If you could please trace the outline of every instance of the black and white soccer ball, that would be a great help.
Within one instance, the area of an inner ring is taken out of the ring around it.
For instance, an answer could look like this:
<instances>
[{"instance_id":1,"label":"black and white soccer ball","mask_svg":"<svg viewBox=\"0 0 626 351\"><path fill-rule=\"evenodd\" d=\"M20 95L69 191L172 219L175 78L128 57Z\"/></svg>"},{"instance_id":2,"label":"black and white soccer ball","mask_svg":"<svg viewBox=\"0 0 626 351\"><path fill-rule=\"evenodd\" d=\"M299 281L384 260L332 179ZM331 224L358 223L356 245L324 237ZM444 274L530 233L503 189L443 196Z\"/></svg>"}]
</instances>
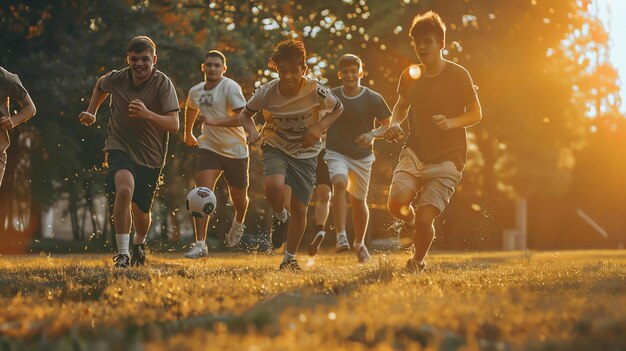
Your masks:
<instances>
[{"instance_id":1,"label":"black and white soccer ball","mask_svg":"<svg viewBox=\"0 0 626 351\"><path fill-rule=\"evenodd\" d=\"M188 194L186 198L186 207L191 216L195 218L205 218L214 212L217 204L215 195L211 189L204 187L198 187L191 190Z\"/></svg>"}]
</instances>

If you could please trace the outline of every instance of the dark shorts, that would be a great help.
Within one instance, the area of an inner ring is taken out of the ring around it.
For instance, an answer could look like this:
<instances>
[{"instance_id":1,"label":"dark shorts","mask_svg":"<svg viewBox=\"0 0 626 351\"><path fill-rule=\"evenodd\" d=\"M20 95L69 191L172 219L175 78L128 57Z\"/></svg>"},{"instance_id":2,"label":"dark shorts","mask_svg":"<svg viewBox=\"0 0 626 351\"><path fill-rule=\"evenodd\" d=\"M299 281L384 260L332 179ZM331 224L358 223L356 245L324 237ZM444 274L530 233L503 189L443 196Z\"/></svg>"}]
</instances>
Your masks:
<instances>
[{"instance_id":1,"label":"dark shorts","mask_svg":"<svg viewBox=\"0 0 626 351\"><path fill-rule=\"evenodd\" d=\"M275 148L265 144L262 148L263 154L264 172L265 176L280 174L285 176L285 184L291 186L293 195L303 204L308 205L311 198L315 182L316 173L317 157L313 157L304 159L296 159Z\"/></svg>"},{"instance_id":2,"label":"dark shorts","mask_svg":"<svg viewBox=\"0 0 626 351\"><path fill-rule=\"evenodd\" d=\"M131 160L127 153L119 150L112 150L108 152L108 159L109 169L106 178L105 186L108 192L114 195L116 191L114 177L116 172L123 169L128 170L132 173L135 185L133 193L132 202L135 203L142 212L146 213L150 212L153 201L158 185L162 168L153 169L145 166L139 165ZM113 201L114 196L110 196L110 201Z\"/></svg>"},{"instance_id":3,"label":"dark shorts","mask_svg":"<svg viewBox=\"0 0 626 351\"><path fill-rule=\"evenodd\" d=\"M206 170L223 170L225 179L229 186L244 189L248 187L248 176L249 158L238 159L226 157L207 149L199 148L196 157L196 172Z\"/></svg>"},{"instance_id":4,"label":"dark shorts","mask_svg":"<svg viewBox=\"0 0 626 351\"><path fill-rule=\"evenodd\" d=\"M322 184L327 186L332 187L332 183L329 174L329 170L327 165L325 161L324 162L324 157L326 153L323 148L317 158L316 179L315 186Z\"/></svg>"}]
</instances>

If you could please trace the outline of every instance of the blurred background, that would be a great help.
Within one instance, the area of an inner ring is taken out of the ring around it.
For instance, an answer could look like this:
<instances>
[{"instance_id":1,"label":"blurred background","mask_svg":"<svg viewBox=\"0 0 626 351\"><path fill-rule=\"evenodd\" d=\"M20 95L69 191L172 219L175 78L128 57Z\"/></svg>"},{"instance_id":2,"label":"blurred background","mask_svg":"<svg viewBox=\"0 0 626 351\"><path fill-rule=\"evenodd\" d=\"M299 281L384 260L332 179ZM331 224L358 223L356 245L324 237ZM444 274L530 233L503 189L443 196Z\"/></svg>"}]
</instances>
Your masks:
<instances>
[{"instance_id":1,"label":"blurred background","mask_svg":"<svg viewBox=\"0 0 626 351\"><path fill-rule=\"evenodd\" d=\"M448 0L409 0L203 1L61 0L48 2L4 0L0 6L0 65L18 75L38 108L36 117L11 131L7 170L0 192L0 254L48 251L73 252L110 251L112 231L104 192L103 147L109 111L104 103L95 125L87 129L78 123L78 114L85 109L97 78L110 70L124 68L126 44L134 35L148 35L157 42L158 68L173 80L183 110L188 90L203 79L200 66L207 50L217 49L227 54L228 75L240 84L247 99L257 87L277 76L267 68L267 58L275 43L290 36L303 40L309 50L309 74L331 87L338 86L336 60L345 53L353 53L363 58L365 74L362 84L382 93L390 107L395 103L398 78L403 69L417 61L407 36L413 16L431 9L440 13L448 27L444 57L467 67L478 87L484 121L468 130L469 154L464 176L450 204L437 223L436 250L461 250L623 248L626 238L626 109L622 102L626 65L626 2L621 0ZM185 194L193 187L193 151L182 143L183 111L180 132L171 136L163 182L153 209L151 240L174 252L193 240L191 220L184 207ZM373 211L367 240L379 244L393 237L392 220L385 207L391 176L401 145L378 141L369 200ZM263 196L261 155L258 150L251 150L251 205L246 223L249 242L265 236L272 214ZM221 180L216 191L219 205L208 230L218 250L221 246L218 238L230 227L233 212L226 200L225 184ZM327 226L332 232L332 215Z\"/></svg>"}]
</instances>

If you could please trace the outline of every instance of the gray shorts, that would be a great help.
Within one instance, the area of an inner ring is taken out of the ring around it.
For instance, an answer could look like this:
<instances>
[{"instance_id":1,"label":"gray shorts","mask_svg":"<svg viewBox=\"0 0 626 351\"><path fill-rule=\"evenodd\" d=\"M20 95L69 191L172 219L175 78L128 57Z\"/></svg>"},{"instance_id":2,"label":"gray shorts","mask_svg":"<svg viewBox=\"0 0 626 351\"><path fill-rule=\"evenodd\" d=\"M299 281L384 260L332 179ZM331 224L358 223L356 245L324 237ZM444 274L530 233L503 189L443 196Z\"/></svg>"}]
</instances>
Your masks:
<instances>
[{"instance_id":1,"label":"gray shorts","mask_svg":"<svg viewBox=\"0 0 626 351\"><path fill-rule=\"evenodd\" d=\"M441 213L449 202L455 190L455 188L461 179L462 173L456 167L452 161L445 161L439 164L430 164L420 161L410 148L406 148L400 153L399 162L394 171L391 187L390 194L396 192L410 192L415 196L419 191L423 191L416 208L426 205L435 206Z\"/></svg>"},{"instance_id":2,"label":"gray shorts","mask_svg":"<svg viewBox=\"0 0 626 351\"><path fill-rule=\"evenodd\" d=\"M264 172L265 176L275 175L279 174L285 176L285 184L290 185L292 189L292 193L300 201L306 205L308 205L310 201L315 183L316 175L317 157L313 157L304 159L300 159L294 158L275 148L265 144L262 148L263 154Z\"/></svg>"}]
</instances>

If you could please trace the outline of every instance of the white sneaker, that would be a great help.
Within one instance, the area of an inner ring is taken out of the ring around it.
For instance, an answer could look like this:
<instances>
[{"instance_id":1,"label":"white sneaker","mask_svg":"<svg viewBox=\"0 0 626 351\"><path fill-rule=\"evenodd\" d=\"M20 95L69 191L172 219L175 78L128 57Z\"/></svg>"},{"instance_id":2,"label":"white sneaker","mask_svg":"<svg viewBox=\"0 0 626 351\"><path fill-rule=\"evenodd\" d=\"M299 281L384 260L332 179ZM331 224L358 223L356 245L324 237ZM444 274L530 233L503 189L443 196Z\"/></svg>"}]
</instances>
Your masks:
<instances>
[{"instance_id":1,"label":"white sneaker","mask_svg":"<svg viewBox=\"0 0 626 351\"><path fill-rule=\"evenodd\" d=\"M193 248L186 253L185 252L185 257L188 258L192 259L196 259L208 256L208 249L206 245L202 245L196 244L192 247Z\"/></svg>"},{"instance_id":2,"label":"white sneaker","mask_svg":"<svg viewBox=\"0 0 626 351\"><path fill-rule=\"evenodd\" d=\"M232 226L227 234L227 245L231 248L237 246L241 239L244 233L244 225L233 222Z\"/></svg>"},{"instance_id":3,"label":"white sneaker","mask_svg":"<svg viewBox=\"0 0 626 351\"><path fill-rule=\"evenodd\" d=\"M348 241L347 236L345 233L341 233L336 236L337 240L336 245L336 252L339 253L344 252L350 250L350 246Z\"/></svg>"}]
</instances>

